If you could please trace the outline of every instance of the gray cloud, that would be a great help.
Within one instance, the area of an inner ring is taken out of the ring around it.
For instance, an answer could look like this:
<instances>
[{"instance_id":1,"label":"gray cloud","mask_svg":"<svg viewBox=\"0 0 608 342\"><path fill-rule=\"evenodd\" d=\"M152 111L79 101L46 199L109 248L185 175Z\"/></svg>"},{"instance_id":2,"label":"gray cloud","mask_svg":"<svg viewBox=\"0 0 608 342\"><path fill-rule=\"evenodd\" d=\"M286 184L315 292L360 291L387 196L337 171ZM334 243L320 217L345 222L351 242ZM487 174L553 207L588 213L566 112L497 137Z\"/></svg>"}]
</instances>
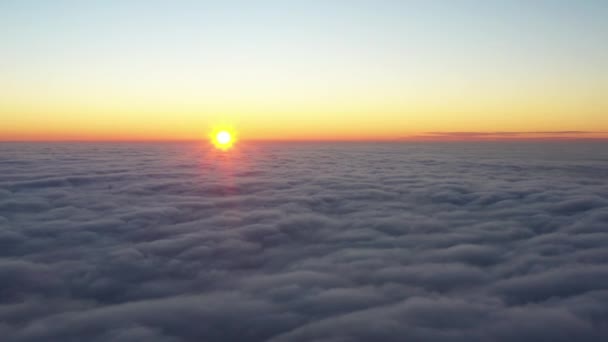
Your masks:
<instances>
[{"instance_id":1,"label":"gray cloud","mask_svg":"<svg viewBox=\"0 0 608 342\"><path fill-rule=\"evenodd\" d=\"M588 131L566 130L560 131L457 131L453 132L447 131L427 132L424 134L428 136L445 137L502 137L515 137L528 135L551 136L589 135L607 133L600 131Z\"/></svg>"},{"instance_id":2,"label":"gray cloud","mask_svg":"<svg viewBox=\"0 0 608 342\"><path fill-rule=\"evenodd\" d=\"M0 333L6 341L24 342L43 341L427 341L604 341L608 336L608 147L605 143L491 143L427 143L243 144L229 154L216 153L198 144L48 144L0 143Z\"/></svg>"},{"instance_id":3,"label":"gray cloud","mask_svg":"<svg viewBox=\"0 0 608 342\"><path fill-rule=\"evenodd\" d=\"M563 130L561 131L489 131L491 132L483 131L471 131L449 132L427 132L427 134L442 135L511 135L534 134L582 134L601 133L605 132L582 131L570 130Z\"/></svg>"}]
</instances>

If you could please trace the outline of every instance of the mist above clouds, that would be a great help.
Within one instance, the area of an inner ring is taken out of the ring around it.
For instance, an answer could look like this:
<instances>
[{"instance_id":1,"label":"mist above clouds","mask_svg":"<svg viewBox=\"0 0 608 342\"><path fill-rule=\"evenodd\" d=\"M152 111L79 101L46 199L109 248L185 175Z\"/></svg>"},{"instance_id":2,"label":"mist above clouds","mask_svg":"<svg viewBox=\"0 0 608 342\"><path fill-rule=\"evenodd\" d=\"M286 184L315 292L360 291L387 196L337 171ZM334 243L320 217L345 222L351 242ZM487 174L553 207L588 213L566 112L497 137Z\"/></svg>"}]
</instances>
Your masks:
<instances>
[{"instance_id":1,"label":"mist above clouds","mask_svg":"<svg viewBox=\"0 0 608 342\"><path fill-rule=\"evenodd\" d=\"M199 144L28 144L0 143L0 335L7 341L458 341L484 340L501 341L604 341L608 335L608 145L601 143L245 144L224 155Z\"/></svg>"}]
</instances>

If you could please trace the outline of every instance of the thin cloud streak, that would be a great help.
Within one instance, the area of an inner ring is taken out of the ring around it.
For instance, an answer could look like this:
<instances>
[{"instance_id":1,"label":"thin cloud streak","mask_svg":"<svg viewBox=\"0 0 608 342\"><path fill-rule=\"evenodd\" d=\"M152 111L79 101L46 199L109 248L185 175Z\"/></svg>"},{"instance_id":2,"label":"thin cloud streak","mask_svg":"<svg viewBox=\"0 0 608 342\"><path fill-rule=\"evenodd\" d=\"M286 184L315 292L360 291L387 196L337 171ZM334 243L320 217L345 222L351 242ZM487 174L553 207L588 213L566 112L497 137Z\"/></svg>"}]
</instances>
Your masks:
<instances>
[{"instance_id":1,"label":"thin cloud streak","mask_svg":"<svg viewBox=\"0 0 608 342\"><path fill-rule=\"evenodd\" d=\"M574 140L579 139L583 140L598 139L608 139L608 132L598 131L587 131L565 130L563 131L440 131L426 132L423 134L406 137L403 139L422 140Z\"/></svg>"}]
</instances>

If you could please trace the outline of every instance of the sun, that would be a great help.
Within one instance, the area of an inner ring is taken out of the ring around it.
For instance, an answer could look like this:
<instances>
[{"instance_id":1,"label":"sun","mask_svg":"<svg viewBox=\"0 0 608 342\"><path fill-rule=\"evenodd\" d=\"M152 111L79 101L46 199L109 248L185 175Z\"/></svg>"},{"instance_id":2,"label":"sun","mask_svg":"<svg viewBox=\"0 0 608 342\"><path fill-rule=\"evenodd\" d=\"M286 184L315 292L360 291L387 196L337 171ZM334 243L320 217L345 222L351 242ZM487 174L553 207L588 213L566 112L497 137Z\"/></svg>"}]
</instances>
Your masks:
<instances>
[{"instance_id":1,"label":"sun","mask_svg":"<svg viewBox=\"0 0 608 342\"><path fill-rule=\"evenodd\" d=\"M226 131L221 131L216 135L216 139L219 144L224 145L228 144L231 142L232 138L230 133Z\"/></svg>"},{"instance_id":2,"label":"sun","mask_svg":"<svg viewBox=\"0 0 608 342\"><path fill-rule=\"evenodd\" d=\"M229 149L234 145L235 141L235 132L231 130L227 129L217 129L212 132L211 136L211 140L214 146L219 149L225 151Z\"/></svg>"}]
</instances>

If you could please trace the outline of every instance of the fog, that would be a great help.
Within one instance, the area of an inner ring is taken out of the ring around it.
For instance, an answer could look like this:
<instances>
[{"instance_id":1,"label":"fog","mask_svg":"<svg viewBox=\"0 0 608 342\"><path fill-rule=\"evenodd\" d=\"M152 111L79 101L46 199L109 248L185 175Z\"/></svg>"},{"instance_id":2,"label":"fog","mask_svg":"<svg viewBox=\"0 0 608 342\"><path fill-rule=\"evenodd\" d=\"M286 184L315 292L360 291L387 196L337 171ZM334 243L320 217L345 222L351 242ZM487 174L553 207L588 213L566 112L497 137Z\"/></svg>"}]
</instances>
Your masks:
<instances>
[{"instance_id":1,"label":"fog","mask_svg":"<svg viewBox=\"0 0 608 342\"><path fill-rule=\"evenodd\" d=\"M608 337L608 149L607 143L481 143L242 143L226 153L211 149L204 143L0 143L0 335L4 341L548 341L605 341Z\"/></svg>"}]
</instances>

